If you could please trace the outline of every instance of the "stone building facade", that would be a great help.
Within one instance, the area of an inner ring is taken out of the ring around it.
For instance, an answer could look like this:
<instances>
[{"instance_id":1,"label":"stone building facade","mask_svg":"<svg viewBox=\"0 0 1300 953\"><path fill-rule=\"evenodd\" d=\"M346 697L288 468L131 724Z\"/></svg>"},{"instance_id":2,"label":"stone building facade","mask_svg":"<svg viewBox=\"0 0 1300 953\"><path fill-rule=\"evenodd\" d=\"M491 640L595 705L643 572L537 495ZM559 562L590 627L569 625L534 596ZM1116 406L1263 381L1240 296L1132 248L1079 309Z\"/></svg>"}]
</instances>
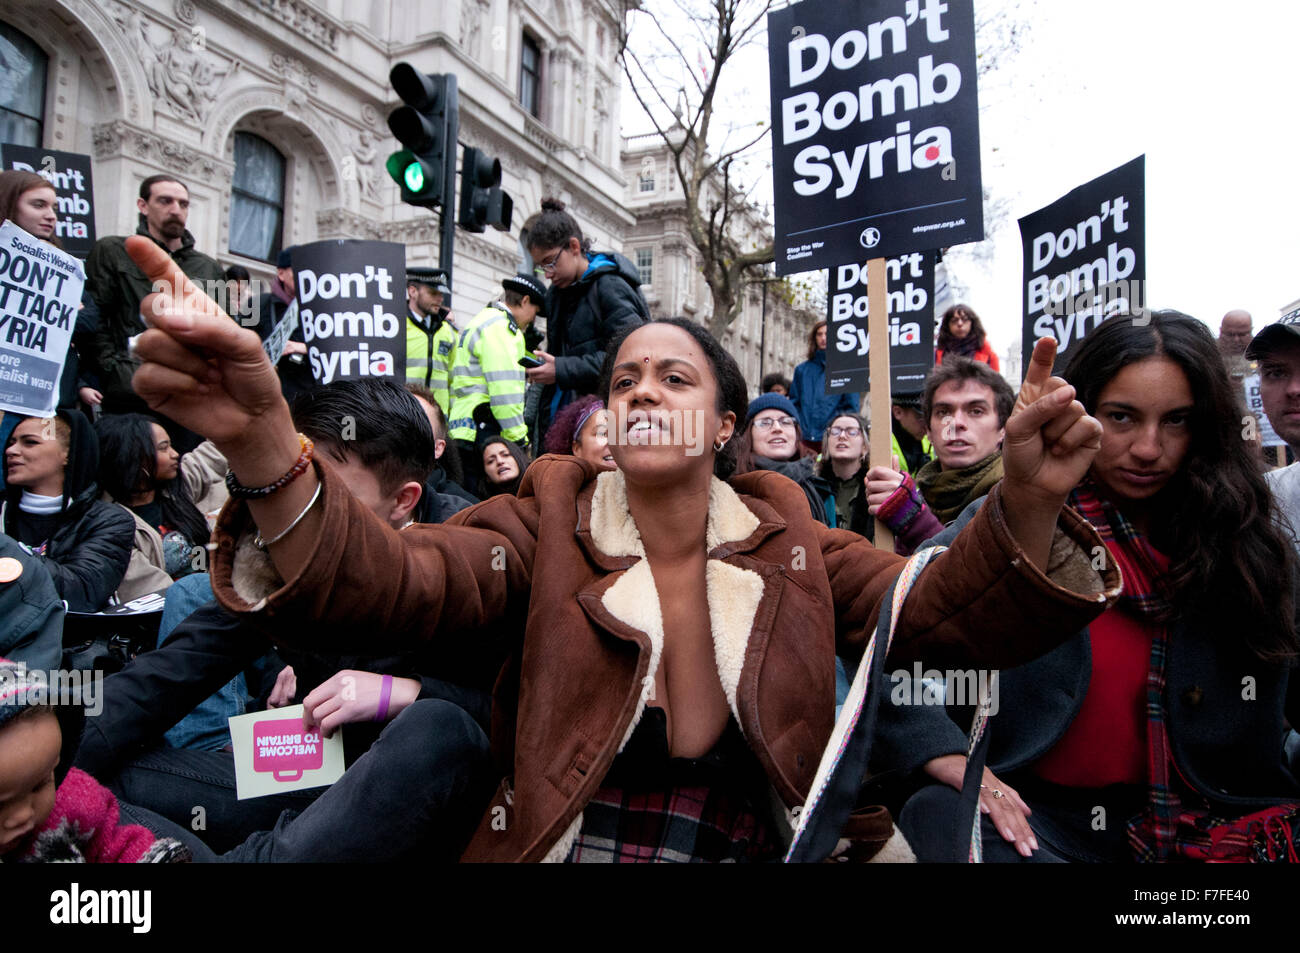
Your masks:
<instances>
[{"instance_id":1,"label":"stone building facade","mask_svg":"<svg viewBox=\"0 0 1300 953\"><path fill-rule=\"evenodd\" d=\"M0 10L0 132L23 144L93 155L96 228L99 236L134 232L138 184L157 171L175 174L191 189L190 227L201 251L267 279L279 247L329 238L373 238L407 243L409 263L437 262L437 215L403 205L383 162L396 147L385 117L398 103L387 78L394 63L406 60L425 72L457 74L460 98L460 141L501 158L505 187L516 203L512 232L457 233L454 309L473 312L500 293L499 279L523 266L520 230L545 195L562 197L599 246L622 247L634 220L624 208L624 185L619 167L619 71L614 57L621 5L605 0L319 0L8 0Z\"/></svg>"}]
</instances>

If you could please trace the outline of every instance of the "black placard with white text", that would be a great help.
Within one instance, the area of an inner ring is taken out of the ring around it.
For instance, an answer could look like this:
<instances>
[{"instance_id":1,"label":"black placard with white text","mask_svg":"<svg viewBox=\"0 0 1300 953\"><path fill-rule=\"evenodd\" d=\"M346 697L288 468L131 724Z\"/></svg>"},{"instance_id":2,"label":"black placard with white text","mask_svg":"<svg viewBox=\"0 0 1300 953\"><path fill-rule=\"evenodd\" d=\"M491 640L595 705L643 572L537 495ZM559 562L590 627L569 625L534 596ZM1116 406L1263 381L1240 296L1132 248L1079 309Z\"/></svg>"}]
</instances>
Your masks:
<instances>
[{"instance_id":1,"label":"black placard with white text","mask_svg":"<svg viewBox=\"0 0 1300 953\"><path fill-rule=\"evenodd\" d=\"M935 255L933 251L913 253L887 261L887 312L889 316L890 394L919 392L934 362L933 332ZM869 352L867 267L865 261L830 268L828 281L827 392L861 393L869 386Z\"/></svg>"},{"instance_id":2,"label":"black placard with white text","mask_svg":"<svg viewBox=\"0 0 1300 953\"><path fill-rule=\"evenodd\" d=\"M984 237L973 11L971 0L842 0L823 4L808 1L773 12L768 16L775 212L775 264L778 275L828 268L867 257L895 257L912 252L980 240Z\"/></svg>"},{"instance_id":3,"label":"black placard with white text","mask_svg":"<svg viewBox=\"0 0 1300 953\"><path fill-rule=\"evenodd\" d=\"M1141 156L1077 188L1050 205L1019 220L1023 251L1023 365L1027 369L1035 340L1048 335L1058 341L1056 368L1061 369L1084 336L1113 314L1143 313L1147 300L1145 284L1145 156Z\"/></svg>"},{"instance_id":4,"label":"black placard with white text","mask_svg":"<svg viewBox=\"0 0 1300 953\"><path fill-rule=\"evenodd\" d=\"M58 219L55 235L64 251L84 261L96 241L91 157L87 155L42 149L14 144L2 144L0 148L0 164L4 169L34 172L47 179L55 189L58 205Z\"/></svg>"},{"instance_id":5,"label":"black placard with white text","mask_svg":"<svg viewBox=\"0 0 1300 953\"><path fill-rule=\"evenodd\" d=\"M402 383L405 375L405 247L397 243L349 240L328 240L294 247L293 259L299 316L313 377L320 383L368 377L387 377Z\"/></svg>"}]
</instances>

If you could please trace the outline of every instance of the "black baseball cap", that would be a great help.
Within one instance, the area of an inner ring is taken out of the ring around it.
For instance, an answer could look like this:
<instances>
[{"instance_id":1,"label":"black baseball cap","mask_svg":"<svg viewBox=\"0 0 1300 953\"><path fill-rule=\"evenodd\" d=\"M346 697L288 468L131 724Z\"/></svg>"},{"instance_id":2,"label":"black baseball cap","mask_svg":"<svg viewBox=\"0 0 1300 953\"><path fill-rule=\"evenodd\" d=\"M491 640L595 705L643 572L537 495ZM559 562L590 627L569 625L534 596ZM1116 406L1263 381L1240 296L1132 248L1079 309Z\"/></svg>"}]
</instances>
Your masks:
<instances>
[{"instance_id":1,"label":"black baseball cap","mask_svg":"<svg viewBox=\"0 0 1300 953\"><path fill-rule=\"evenodd\" d=\"M1245 352L1246 359L1258 360L1283 342L1300 340L1300 309L1296 309L1284 316L1278 321L1265 327L1252 339Z\"/></svg>"}]
</instances>

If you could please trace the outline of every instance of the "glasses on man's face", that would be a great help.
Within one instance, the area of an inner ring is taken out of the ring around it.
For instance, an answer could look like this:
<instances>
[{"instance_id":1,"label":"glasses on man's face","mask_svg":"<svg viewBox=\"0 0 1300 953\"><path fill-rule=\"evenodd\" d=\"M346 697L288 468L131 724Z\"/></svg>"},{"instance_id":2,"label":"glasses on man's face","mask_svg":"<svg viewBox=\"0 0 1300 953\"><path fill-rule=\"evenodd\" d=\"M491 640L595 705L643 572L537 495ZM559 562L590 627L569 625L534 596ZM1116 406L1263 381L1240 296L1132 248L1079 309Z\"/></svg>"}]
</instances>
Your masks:
<instances>
[{"instance_id":1,"label":"glasses on man's face","mask_svg":"<svg viewBox=\"0 0 1300 953\"><path fill-rule=\"evenodd\" d=\"M849 437L857 437L861 435L862 431L860 427L856 426L850 426L848 427L831 427L829 431L832 437L848 436Z\"/></svg>"},{"instance_id":2,"label":"glasses on man's face","mask_svg":"<svg viewBox=\"0 0 1300 953\"><path fill-rule=\"evenodd\" d=\"M538 277L550 276L555 270L559 258L564 253L564 249L560 249L548 259L535 267L534 272Z\"/></svg>"},{"instance_id":3,"label":"glasses on man's face","mask_svg":"<svg viewBox=\"0 0 1300 953\"><path fill-rule=\"evenodd\" d=\"M754 427L759 430L765 431L778 424L782 429L793 430L796 424L795 419L789 416L784 416L775 418L770 417L760 418L754 421Z\"/></svg>"}]
</instances>

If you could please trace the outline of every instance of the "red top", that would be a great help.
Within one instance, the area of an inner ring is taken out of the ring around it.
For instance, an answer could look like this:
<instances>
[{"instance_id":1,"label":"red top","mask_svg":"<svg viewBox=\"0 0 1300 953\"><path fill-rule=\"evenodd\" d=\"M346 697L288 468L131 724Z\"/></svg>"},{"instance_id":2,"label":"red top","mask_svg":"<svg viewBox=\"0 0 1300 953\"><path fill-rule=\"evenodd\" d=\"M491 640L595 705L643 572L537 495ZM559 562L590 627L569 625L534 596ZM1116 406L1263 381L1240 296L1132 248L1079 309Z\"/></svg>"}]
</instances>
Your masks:
<instances>
[{"instance_id":1,"label":"red top","mask_svg":"<svg viewBox=\"0 0 1300 953\"><path fill-rule=\"evenodd\" d=\"M998 358L986 339L983 345L972 355L971 359L980 362L987 363L993 370L1001 372ZM935 365L942 364L944 353L942 349L936 349Z\"/></svg>"},{"instance_id":2,"label":"red top","mask_svg":"<svg viewBox=\"0 0 1300 953\"><path fill-rule=\"evenodd\" d=\"M1093 662L1088 687L1081 709L1056 745L1030 767L1039 778L1058 785L1077 787L1100 787L1115 784L1147 784L1148 772L1146 696L1152 642L1157 626L1121 608L1112 606L1088 627ZM1151 550L1152 557L1160 571L1167 569L1168 560Z\"/></svg>"}]
</instances>

